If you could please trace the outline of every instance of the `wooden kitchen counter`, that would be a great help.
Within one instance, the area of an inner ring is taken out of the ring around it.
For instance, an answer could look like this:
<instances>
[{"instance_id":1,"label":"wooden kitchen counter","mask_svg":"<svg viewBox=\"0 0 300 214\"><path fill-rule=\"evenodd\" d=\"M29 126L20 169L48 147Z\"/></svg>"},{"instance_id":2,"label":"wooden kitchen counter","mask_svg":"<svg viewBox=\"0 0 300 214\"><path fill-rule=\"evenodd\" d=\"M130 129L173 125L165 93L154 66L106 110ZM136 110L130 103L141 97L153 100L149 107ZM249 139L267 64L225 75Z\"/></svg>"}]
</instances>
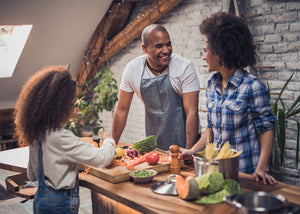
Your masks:
<instances>
[{"instance_id":1,"label":"wooden kitchen counter","mask_svg":"<svg viewBox=\"0 0 300 214\"><path fill-rule=\"evenodd\" d=\"M105 196L134 209L142 213L157 213L161 214L166 213L222 213L238 213L236 209L226 203L222 203L214 205L200 205L193 202L183 200L176 196L160 195L152 192L151 187L154 183L161 181L166 181L170 173L161 173L154 177L154 180L148 184L135 184L134 181L129 181L113 184L104 180L88 174L84 175L80 178L80 185L89 188L95 192ZM257 183L252 180L252 176L243 173L239 173L239 184L245 192L264 191L276 194L281 194L288 198L288 202L300 205L300 187L286 184L280 182L275 185L263 185L261 182ZM183 176L194 175L194 169L193 165L185 165L181 173Z\"/></svg>"},{"instance_id":2,"label":"wooden kitchen counter","mask_svg":"<svg viewBox=\"0 0 300 214\"><path fill-rule=\"evenodd\" d=\"M168 213L223 213L239 213L236 209L225 203L222 203L214 205L200 205L190 201L185 201L176 196L160 195L152 192L151 187L154 183L161 181L166 181L170 173L159 173L150 184L135 184L134 181L127 181L114 184L89 174L86 175L82 174L80 178L80 185L91 189L93 203L94 213L99 213L95 211L99 202L102 198L98 198L99 195L107 197L114 200L118 204L123 206L125 205L142 213L157 213L161 214ZM276 194L281 194L287 198L289 203L292 203L300 205L300 187L279 182L277 185L263 185L262 182L257 183L252 180L252 176L243 173L239 173L239 181L238 181L244 192L264 191ZM13 171L21 172L25 172L26 170L28 159L28 148L18 148L0 152L0 168ZM185 165L182 169L182 176L195 175L193 165ZM133 213L133 211L129 211L128 213Z\"/></svg>"}]
</instances>

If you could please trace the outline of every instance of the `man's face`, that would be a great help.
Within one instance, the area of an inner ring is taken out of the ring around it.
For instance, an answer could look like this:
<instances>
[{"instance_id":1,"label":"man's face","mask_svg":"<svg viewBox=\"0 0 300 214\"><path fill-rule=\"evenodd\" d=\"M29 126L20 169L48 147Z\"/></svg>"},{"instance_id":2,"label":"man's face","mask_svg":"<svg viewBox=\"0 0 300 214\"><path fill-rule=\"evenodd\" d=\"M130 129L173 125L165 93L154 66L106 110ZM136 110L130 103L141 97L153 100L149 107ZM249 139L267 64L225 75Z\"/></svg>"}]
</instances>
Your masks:
<instances>
[{"instance_id":1,"label":"man's face","mask_svg":"<svg viewBox=\"0 0 300 214\"><path fill-rule=\"evenodd\" d=\"M152 68L159 70L163 68L169 64L170 59L172 52L172 47L170 39L168 32L166 32L152 31L148 36L148 43L146 47L143 43L142 47L144 52L146 53L148 62Z\"/></svg>"},{"instance_id":2,"label":"man's face","mask_svg":"<svg viewBox=\"0 0 300 214\"><path fill-rule=\"evenodd\" d=\"M214 71L218 71L220 66L219 60L219 56L215 54L214 54L210 51L209 46L207 42L205 42L204 45L203 49L204 51L204 55L203 60L206 61L208 67L208 71L210 72Z\"/></svg>"}]
</instances>

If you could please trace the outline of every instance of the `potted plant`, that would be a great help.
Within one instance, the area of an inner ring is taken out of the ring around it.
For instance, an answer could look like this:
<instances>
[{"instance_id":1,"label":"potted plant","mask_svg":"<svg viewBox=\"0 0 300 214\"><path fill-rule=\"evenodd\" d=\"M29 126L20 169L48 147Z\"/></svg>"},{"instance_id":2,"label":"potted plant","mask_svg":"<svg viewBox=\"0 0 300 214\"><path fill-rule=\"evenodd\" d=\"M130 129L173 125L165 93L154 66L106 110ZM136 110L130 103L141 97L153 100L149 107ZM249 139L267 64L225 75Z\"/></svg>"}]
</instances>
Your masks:
<instances>
[{"instance_id":1,"label":"potted plant","mask_svg":"<svg viewBox=\"0 0 300 214\"><path fill-rule=\"evenodd\" d=\"M69 122L65 127L74 132L74 134L81 137L85 135L84 132L88 131L91 134L97 135L99 130L101 127L102 121L99 117L99 113L103 112L103 110L112 111L118 99L118 90L117 81L112 77L113 73L106 67L104 66L96 75L85 84L84 88L76 98L74 115ZM83 87L82 85L78 87Z\"/></svg>"},{"instance_id":2,"label":"potted plant","mask_svg":"<svg viewBox=\"0 0 300 214\"><path fill-rule=\"evenodd\" d=\"M275 139L274 144L271 161L271 170L274 170L276 154L276 148L278 148L279 152L280 161L280 165L284 167L285 165L286 133L286 122L289 120L293 120L296 122L297 126L296 149L296 168L298 167L299 157L299 142L300 124L298 120L293 116L296 116L299 112L300 114L300 96L298 96L293 104L288 108L286 106L281 98L282 95L288 84L292 78L294 74L295 73L293 73L286 82L277 97L275 101L271 105L271 110L273 114L273 115L277 116L277 121L275 122L274 129L274 135ZM269 86L268 84L269 92L270 90Z\"/></svg>"}]
</instances>

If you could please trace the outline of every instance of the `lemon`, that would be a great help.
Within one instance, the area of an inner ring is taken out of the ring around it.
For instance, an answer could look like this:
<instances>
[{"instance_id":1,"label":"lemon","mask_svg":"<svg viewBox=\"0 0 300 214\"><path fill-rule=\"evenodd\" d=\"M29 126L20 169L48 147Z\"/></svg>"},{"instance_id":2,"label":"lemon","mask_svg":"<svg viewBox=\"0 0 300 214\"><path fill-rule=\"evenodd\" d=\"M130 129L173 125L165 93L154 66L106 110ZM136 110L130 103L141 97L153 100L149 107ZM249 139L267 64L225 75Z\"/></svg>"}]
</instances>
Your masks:
<instances>
[{"instance_id":1,"label":"lemon","mask_svg":"<svg viewBox=\"0 0 300 214\"><path fill-rule=\"evenodd\" d=\"M116 148L116 158L119 158L123 156L124 154L124 150L121 148Z\"/></svg>"}]
</instances>

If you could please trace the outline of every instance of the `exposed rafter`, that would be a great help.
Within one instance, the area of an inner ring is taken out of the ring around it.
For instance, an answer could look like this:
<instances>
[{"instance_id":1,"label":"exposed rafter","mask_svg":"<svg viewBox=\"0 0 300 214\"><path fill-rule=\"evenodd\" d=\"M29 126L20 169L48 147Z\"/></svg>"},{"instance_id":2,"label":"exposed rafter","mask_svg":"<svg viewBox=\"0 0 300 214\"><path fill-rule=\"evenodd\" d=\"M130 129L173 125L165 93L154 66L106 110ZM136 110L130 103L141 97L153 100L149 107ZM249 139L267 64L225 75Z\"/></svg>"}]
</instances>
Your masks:
<instances>
[{"instance_id":1,"label":"exposed rafter","mask_svg":"<svg viewBox=\"0 0 300 214\"><path fill-rule=\"evenodd\" d=\"M90 79L95 75L98 70L96 66L100 55L102 54L106 41L111 39L114 35L121 31L130 13L133 3L125 2L121 4L115 0L114 2L106 13L106 14L101 20L92 36L92 37L87 48L79 69L76 76L77 86L81 86L85 85L86 81ZM83 88L77 88L77 95L81 90Z\"/></svg>"},{"instance_id":2,"label":"exposed rafter","mask_svg":"<svg viewBox=\"0 0 300 214\"><path fill-rule=\"evenodd\" d=\"M115 36L109 40L107 33L111 30L109 29L115 25L113 19L121 19L126 20L129 15L119 14L119 12L112 12L117 11L121 4L117 3L113 4L110 10L111 12L104 17L98 26L87 49L87 51L81 64L80 69L77 74L76 78L78 87L85 84L87 80L91 79L101 68L106 62L109 59L117 53L137 37L141 34L142 30L148 25L153 23L162 17L181 2L183 0L157 0L152 4L133 21L129 24L120 32ZM81 88L77 88L77 95L81 90ZM133 3L124 1L129 5ZM106 40L110 41L105 45Z\"/></svg>"}]
</instances>

